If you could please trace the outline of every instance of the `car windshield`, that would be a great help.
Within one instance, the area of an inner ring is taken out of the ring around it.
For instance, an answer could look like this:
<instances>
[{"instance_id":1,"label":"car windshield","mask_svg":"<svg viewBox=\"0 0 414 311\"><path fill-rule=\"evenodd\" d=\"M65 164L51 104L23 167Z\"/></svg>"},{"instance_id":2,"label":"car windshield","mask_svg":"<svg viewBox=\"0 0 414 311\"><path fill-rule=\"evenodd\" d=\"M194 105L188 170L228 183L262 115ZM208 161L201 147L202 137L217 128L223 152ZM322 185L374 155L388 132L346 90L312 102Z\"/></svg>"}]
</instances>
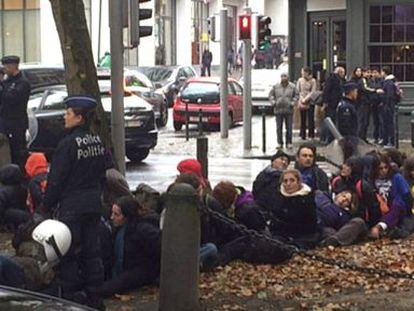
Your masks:
<instances>
[{"instance_id":1,"label":"car windshield","mask_svg":"<svg viewBox=\"0 0 414 311\"><path fill-rule=\"evenodd\" d=\"M187 84L181 92L181 96L183 100L198 101L196 100L200 99L204 102L209 101L215 101L219 99L219 88L218 84L214 83L193 82Z\"/></svg>"},{"instance_id":2,"label":"car windshield","mask_svg":"<svg viewBox=\"0 0 414 311\"><path fill-rule=\"evenodd\" d=\"M144 74L153 82L158 82L166 80L168 80L171 76L173 72L174 71L170 68L160 67L149 67L145 68L140 68L140 71Z\"/></svg>"}]
</instances>

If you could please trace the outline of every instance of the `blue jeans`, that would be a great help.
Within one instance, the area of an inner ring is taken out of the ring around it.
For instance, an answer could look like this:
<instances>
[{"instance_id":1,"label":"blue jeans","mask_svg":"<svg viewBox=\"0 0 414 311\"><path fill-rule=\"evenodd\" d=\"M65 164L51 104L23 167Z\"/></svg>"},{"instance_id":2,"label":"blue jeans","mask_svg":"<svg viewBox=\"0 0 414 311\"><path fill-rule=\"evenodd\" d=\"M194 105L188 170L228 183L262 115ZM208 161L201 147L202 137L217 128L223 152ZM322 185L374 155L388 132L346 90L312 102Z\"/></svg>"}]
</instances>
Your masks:
<instances>
[{"instance_id":1,"label":"blue jeans","mask_svg":"<svg viewBox=\"0 0 414 311\"><path fill-rule=\"evenodd\" d=\"M218 251L216 246L212 243L207 243L200 246L200 265L201 269L208 269L214 267L214 266L216 262Z\"/></svg>"},{"instance_id":2,"label":"blue jeans","mask_svg":"<svg viewBox=\"0 0 414 311\"><path fill-rule=\"evenodd\" d=\"M293 118L292 114L288 113L289 114L276 114L276 119L277 137L277 141L279 145L283 145L283 123L285 123L286 133L286 144L292 144L292 118Z\"/></svg>"}]
</instances>

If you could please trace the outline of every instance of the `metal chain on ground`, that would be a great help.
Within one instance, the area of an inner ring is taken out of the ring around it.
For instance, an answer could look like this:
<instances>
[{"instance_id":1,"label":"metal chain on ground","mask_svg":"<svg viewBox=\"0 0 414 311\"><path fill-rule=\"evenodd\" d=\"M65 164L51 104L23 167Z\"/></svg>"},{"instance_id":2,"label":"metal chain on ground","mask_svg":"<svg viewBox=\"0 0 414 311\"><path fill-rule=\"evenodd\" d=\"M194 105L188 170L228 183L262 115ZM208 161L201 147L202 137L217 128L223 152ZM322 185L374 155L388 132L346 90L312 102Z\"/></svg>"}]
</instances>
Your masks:
<instances>
[{"instance_id":1,"label":"metal chain on ground","mask_svg":"<svg viewBox=\"0 0 414 311\"><path fill-rule=\"evenodd\" d=\"M267 235L248 228L242 224L237 223L236 221L206 206L204 207L210 215L217 220L228 225L233 229L246 236L265 240L277 247L281 249L314 261L318 261L325 264L337 267L341 269L348 269L380 277L388 277L414 280L414 275L406 272L388 271L383 269L368 267L363 267L356 264L340 261L315 254L310 251L299 250L296 246L287 244L279 240L273 238Z\"/></svg>"}]
</instances>

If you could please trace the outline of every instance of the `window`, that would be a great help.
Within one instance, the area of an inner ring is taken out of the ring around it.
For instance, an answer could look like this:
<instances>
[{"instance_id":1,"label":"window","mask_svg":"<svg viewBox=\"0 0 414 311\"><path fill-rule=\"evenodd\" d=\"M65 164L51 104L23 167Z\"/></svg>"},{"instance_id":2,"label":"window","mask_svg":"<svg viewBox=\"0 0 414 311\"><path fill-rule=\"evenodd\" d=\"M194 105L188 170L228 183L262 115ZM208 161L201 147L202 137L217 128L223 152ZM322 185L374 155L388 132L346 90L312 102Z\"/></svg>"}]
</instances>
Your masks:
<instances>
[{"instance_id":1,"label":"window","mask_svg":"<svg viewBox=\"0 0 414 311\"><path fill-rule=\"evenodd\" d=\"M368 54L369 59L368 61L370 66L376 66L381 67L386 65L391 67L395 76L401 81L414 81L414 73L411 72L414 67L414 4L402 4L400 5L372 5L369 9L369 24L368 29L369 33Z\"/></svg>"},{"instance_id":2,"label":"window","mask_svg":"<svg viewBox=\"0 0 414 311\"><path fill-rule=\"evenodd\" d=\"M40 0L0 0L0 25L4 26L0 28L0 52L2 55L13 54L18 55L23 62L27 62L40 61Z\"/></svg>"}]
</instances>

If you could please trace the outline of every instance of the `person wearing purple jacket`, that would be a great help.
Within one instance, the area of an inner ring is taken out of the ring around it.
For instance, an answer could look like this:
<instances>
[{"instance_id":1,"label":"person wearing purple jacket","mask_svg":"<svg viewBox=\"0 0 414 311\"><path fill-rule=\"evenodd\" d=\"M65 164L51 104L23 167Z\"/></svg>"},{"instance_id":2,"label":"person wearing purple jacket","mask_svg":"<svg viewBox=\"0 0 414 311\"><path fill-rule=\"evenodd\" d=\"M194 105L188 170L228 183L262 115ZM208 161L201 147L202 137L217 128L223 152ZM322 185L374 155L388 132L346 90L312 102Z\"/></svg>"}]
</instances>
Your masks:
<instances>
[{"instance_id":1,"label":"person wearing purple jacket","mask_svg":"<svg viewBox=\"0 0 414 311\"><path fill-rule=\"evenodd\" d=\"M325 238L321 243L323 246L339 246L350 245L367 234L368 230L364 220L359 217L357 207L355 194L348 190L345 190L338 193L332 201L331 196L321 191L315 191L315 197L316 209L318 221L318 225L322 228Z\"/></svg>"},{"instance_id":2,"label":"person wearing purple jacket","mask_svg":"<svg viewBox=\"0 0 414 311\"><path fill-rule=\"evenodd\" d=\"M390 158L384 154L379 154L379 160L376 165L372 168L371 175L371 179L374 183L376 193L381 205L386 205L385 208L380 209L383 211L381 219L371 230L370 236L373 238L379 238L383 232L399 225L404 218L411 215L412 199L408 183L400 173L393 170L391 164Z\"/></svg>"}]
</instances>

